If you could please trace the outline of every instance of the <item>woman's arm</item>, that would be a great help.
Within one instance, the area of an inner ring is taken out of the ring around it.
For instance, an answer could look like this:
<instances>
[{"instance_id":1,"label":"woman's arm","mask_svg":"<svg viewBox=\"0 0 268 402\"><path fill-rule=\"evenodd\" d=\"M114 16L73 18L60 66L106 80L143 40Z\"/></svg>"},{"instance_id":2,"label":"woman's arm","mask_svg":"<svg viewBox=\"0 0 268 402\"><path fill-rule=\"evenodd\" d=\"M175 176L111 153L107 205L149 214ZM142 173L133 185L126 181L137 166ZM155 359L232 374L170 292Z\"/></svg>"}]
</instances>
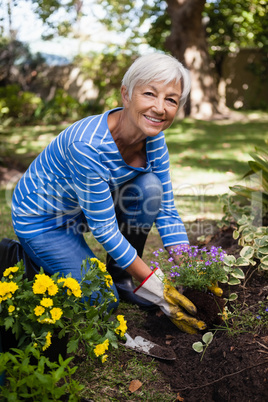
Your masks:
<instances>
[{"instance_id":1,"label":"woman's arm","mask_svg":"<svg viewBox=\"0 0 268 402\"><path fill-rule=\"evenodd\" d=\"M142 282L153 272L141 258L138 255L135 260L126 268L126 271L131 275L139 282L141 283Z\"/></svg>"}]
</instances>

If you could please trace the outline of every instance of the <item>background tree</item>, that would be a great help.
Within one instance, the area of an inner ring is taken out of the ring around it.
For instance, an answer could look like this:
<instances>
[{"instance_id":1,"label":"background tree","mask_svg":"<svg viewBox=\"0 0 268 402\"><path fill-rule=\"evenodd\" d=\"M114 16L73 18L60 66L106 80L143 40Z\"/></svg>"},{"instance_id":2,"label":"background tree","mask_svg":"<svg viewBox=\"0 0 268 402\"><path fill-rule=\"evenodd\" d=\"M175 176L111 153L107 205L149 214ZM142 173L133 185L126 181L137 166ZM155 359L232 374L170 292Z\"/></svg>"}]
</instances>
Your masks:
<instances>
[{"instance_id":1,"label":"background tree","mask_svg":"<svg viewBox=\"0 0 268 402\"><path fill-rule=\"evenodd\" d=\"M207 2L203 0L178 0L154 1L146 0L142 2L126 0L115 2L111 0L97 0L103 5L106 12L106 18L102 19L109 29L122 30L128 37L128 43L137 46L146 43L157 50L169 51L190 69L192 78L192 86L191 99L187 109L192 115L200 118L209 117L227 111L219 101L217 86L217 71L214 64L218 67L222 53L219 58L219 50L227 52L236 50L240 47L253 46L263 47L267 41L267 4L266 0L218 0ZM265 65L258 66L265 73Z\"/></svg>"},{"instance_id":2,"label":"background tree","mask_svg":"<svg viewBox=\"0 0 268 402\"><path fill-rule=\"evenodd\" d=\"M103 100L104 84L112 98L108 102L113 103L116 96L116 78L112 78L112 73L116 71L118 84L130 60L137 56L139 52L153 48L159 50L168 51L180 60L189 68L192 78L192 88L191 97L187 110L192 116L201 118L210 117L224 110L219 104L219 100L217 88L217 74L220 70L220 66L223 54L244 47L252 46L261 48L265 55L267 47L267 16L268 6L266 0L216 0L207 2L203 0L168 0L164 1L148 0L141 2L137 0L122 0L118 2L111 0L26 0L31 4L35 13L42 21L46 28L43 36L48 39L58 35L79 38L80 33L79 27L83 17L94 13L94 7L99 6L104 16L100 20L109 29L121 32L122 44L109 46L101 55L85 55L94 59L98 69L94 69L92 64L85 62L80 57L79 62L84 69L88 66L87 72L98 86ZM18 0L0 0L0 6L6 8L9 21L10 42L12 31L12 14L13 10L18 4ZM266 74L267 59L254 68L257 74ZM105 35L108 43L109 35ZM117 66L123 69L115 68L118 59ZM105 78L101 72L105 72ZM93 72L97 73L93 78Z\"/></svg>"}]
</instances>

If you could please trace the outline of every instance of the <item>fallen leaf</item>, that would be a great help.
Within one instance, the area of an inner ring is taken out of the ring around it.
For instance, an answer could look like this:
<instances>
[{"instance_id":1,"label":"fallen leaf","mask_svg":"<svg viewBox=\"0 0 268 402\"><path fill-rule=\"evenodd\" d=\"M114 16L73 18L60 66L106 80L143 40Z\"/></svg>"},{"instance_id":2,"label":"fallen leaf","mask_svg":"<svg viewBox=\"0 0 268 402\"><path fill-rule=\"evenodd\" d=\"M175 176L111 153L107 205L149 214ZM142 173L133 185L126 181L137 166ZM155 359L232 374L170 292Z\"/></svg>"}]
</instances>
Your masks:
<instances>
[{"instance_id":1,"label":"fallen leaf","mask_svg":"<svg viewBox=\"0 0 268 402\"><path fill-rule=\"evenodd\" d=\"M268 336L263 336L265 337L261 337L261 340L266 343L268 343Z\"/></svg>"},{"instance_id":2,"label":"fallen leaf","mask_svg":"<svg viewBox=\"0 0 268 402\"><path fill-rule=\"evenodd\" d=\"M142 385L142 383L138 380L132 380L130 383L129 387L129 391L133 393L134 392L138 390Z\"/></svg>"},{"instance_id":3,"label":"fallen leaf","mask_svg":"<svg viewBox=\"0 0 268 402\"><path fill-rule=\"evenodd\" d=\"M235 348L234 346L231 346L230 349L231 353Z\"/></svg>"},{"instance_id":4,"label":"fallen leaf","mask_svg":"<svg viewBox=\"0 0 268 402\"><path fill-rule=\"evenodd\" d=\"M167 340L171 340L176 338L172 335L168 335L167 333L166 338Z\"/></svg>"},{"instance_id":5,"label":"fallen leaf","mask_svg":"<svg viewBox=\"0 0 268 402\"><path fill-rule=\"evenodd\" d=\"M176 401L177 400L178 401L182 401L180 402L184 401L184 398L179 395L181 394L177 393Z\"/></svg>"}]
</instances>

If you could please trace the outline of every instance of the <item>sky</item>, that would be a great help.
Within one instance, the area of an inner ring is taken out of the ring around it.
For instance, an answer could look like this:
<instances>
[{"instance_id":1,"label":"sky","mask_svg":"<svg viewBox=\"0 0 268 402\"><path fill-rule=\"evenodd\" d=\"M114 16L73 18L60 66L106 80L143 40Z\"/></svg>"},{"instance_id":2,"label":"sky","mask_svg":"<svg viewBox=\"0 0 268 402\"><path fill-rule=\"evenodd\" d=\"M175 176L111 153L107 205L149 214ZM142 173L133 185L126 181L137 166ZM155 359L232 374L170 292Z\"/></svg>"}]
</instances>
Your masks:
<instances>
[{"instance_id":1,"label":"sky","mask_svg":"<svg viewBox=\"0 0 268 402\"><path fill-rule=\"evenodd\" d=\"M85 0L85 10L87 16L82 18L80 29L85 35L85 39L82 41L64 38L58 38L48 41L43 41L41 38L44 29L41 21L37 18L32 10L32 1L19 0L17 6L12 8L12 28L17 30L17 39L30 45L32 53L39 52L63 56L70 59L80 51L84 53L90 51L101 51L105 46L108 37L111 42L122 43L122 33L120 36L110 32L107 34L105 29L98 21L96 16L101 15L102 11L100 6L99 8L94 4L94 0ZM4 30L8 30L8 19L6 3L10 0L3 0L1 3L0 15L3 19Z\"/></svg>"}]
</instances>

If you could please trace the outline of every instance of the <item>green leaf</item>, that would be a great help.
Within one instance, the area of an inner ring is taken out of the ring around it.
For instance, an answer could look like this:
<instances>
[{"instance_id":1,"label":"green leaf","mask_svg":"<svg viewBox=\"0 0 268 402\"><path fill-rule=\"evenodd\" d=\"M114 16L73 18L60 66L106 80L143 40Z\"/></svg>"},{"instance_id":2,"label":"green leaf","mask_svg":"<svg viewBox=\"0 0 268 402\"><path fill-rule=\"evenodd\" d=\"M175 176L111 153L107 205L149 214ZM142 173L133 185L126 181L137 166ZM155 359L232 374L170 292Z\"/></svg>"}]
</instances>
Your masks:
<instances>
[{"instance_id":1,"label":"green leaf","mask_svg":"<svg viewBox=\"0 0 268 402\"><path fill-rule=\"evenodd\" d=\"M196 352L201 353L203 351L203 347L204 347L202 343L203 342L197 342L193 343L192 347Z\"/></svg>"},{"instance_id":2,"label":"green leaf","mask_svg":"<svg viewBox=\"0 0 268 402\"><path fill-rule=\"evenodd\" d=\"M240 280L237 278L233 278L233 277L229 279L228 284L231 285L236 285L240 284Z\"/></svg>"},{"instance_id":3,"label":"green leaf","mask_svg":"<svg viewBox=\"0 0 268 402\"><path fill-rule=\"evenodd\" d=\"M223 259L224 264L228 265L226 266L231 266L235 264L236 260L236 258L232 255L225 255Z\"/></svg>"},{"instance_id":4,"label":"green leaf","mask_svg":"<svg viewBox=\"0 0 268 402\"><path fill-rule=\"evenodd\" d=\"M245 277L244 272L239 268L234 268L234 270L232 272L232 276L239 279L244 279Z\"/></svg>"},{"instance_id":5,"label":"green leaf","mask_svg":"<svg viewBox=\"0 0 268 402\"><path fill-rule=\"evenodd\" d=\"M249 260L243 257L239 257L236 261L236 266L246 266L250 264Z\"/></svg>"},{"instance_id":6,"label":"green leaf","mask_svg":"<svg viewBox=\"0 0 268 402\"><path fill-rule=\"evenodd\" d=\"M223 278L219 281L222 283L227 283L228 281L228 276L225 276L225 278ZM228 272L229 272L229 271L228 270Z\"/></svg>"},{"instance_id":7,"label":"green leaf","mask_svg":"<svg viewBox=\"0 0 268 402\"><path fill-rule=\"evenodd\" d=\"M261 257L261 261L260 259L262 265L268 266L268 255L262 258Z\"/></svg>"},{"instance_id":8,"label":"green leaf","mask_svg":"<svg viewBox=\"0 0 268 402\"><path fill-rule=\"evenodd\" d=\"M235 230L233 232L233 237L235 240L239 238L239 231Z\"/></svg>"},{"instance_id":9,"label":"green leaf","mask_svg":"<svg viewBox=\"0 0 268 402\"><path fill-rule=\"evenodd\" d=\"M254 233L250 233L245 236L245 241L249 243L250 242L254 239Z\"/></svg>"},{"instance_id":10,"label":"green leaf","mask_svg":"<svg viewBox=\"0 0 268 402\"><path fill-rule=\"evenodd\" d=\"M229 295L228 299L229 301L233 301L237 299L238 297L239 296L235 293L233 293Z\"/></svg>"},{"instance_id":11,"label":"green leaf","mask_svg":"<svg viewBox=\"0 0 268 402\"><path fill-rule=\"evenodd\" d=\"M262 235L262 233L259 234L263 236L259 238L256 238L255 240L255 244L259 247L263 247L268 245L268 236L266 235Z\"/></svg>"},{"instance_id":12,"label":"green leaf","mask_svg":"<svg viewBox=\"0 0 268 402\"><path fill-rule=\"evenodd\" d=\"M268 264L266 265L265 265L261 263L259 266L259 269L262 270L268 270Z\"/></svg>"},{"instance_id":13,"label":"green leaf","mask_svg":"<svg viewBox=\"0 0 268 402\"><path fill-rule=\"evenodd\" d=\"M68 342L67 353L71 353L76 351L78 347L79 341L79 339L73 339Z\"/></svg>"},{"instance_id":14,"label":"green leaf","mask_svg":"<svg viewBox=\"0 0 268 402\"><path fill-rule=\"evenodd\" d=\"M213 334L212 332L208 332L204 334L202 338L203 342L207 344L208 345L212 342L213 338Z\"/></svg>"},{"instance_id":15,"label":"green leaf","mask_svg":"<svg viewBox=\"0 0 268 402\"><path fill-rule=\"evenodd\" d=\"M249 258L253 257L254 253L254 248L250 246L245 246L240 252L241 257L243 257L247 259L251 259Z\"/></svg>"},{"instance_id":16,"label":"green leaf","mask_svg":"<svg viewBox=\"0 0 268 402\"><path fill-rule=\"evenodd\" d=\"M14 321L15 320L11 317L6 317L4 321L5 321L5 329L8 330L8 329L13 327Z\"/></svg>"},{"instance_id":17,"label":"green leaf","mask_svg":"<svg viewBox=\"0 0 268 402\"><path fill-rule=\"evenodd\" d=\"M264 254L268 254L268 246L264 247L260 247L258 250L260 253Z\"/></svg>"}]
</instances>

